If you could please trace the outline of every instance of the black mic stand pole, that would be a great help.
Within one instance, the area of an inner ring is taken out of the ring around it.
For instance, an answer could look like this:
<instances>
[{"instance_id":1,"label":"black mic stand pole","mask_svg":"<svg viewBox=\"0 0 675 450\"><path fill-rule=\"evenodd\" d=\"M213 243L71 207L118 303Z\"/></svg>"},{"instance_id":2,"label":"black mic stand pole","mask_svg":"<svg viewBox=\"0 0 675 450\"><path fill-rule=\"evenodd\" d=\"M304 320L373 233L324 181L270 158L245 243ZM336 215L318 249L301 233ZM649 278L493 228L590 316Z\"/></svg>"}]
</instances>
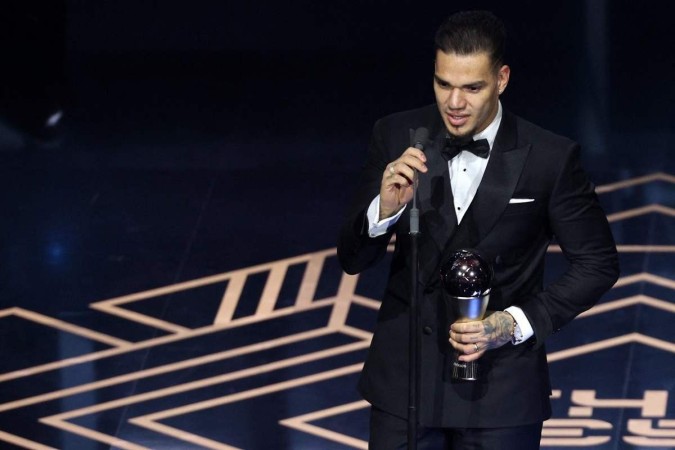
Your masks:
<instances>
[{"instance_id":1,"label":"black mic stand pole","mask_svg":"<svg viewBox=\"0 0 675 450\"><path fill-rule=\"evenodd\" d=\"M409 372L408 435L408 450L417 450L417 444L418 407L419 373L420 366L419 353L419 328L420 318L418 300L418 270L419 258L418 254L419 218L419 211L416 204L418 177L417 171L415 171L413 182L413 205L410 211L411 265L411 291L409 325Z\"/></svg>"}]
</instances>

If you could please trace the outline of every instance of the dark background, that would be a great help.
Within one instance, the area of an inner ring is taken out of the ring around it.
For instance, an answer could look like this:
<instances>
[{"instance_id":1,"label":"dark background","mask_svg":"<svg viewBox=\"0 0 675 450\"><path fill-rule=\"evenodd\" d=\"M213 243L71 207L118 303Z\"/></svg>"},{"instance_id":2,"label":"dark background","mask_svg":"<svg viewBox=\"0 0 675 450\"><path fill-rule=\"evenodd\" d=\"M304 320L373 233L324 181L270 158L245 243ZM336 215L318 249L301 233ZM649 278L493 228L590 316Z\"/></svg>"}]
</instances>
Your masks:
<instances>
[{"instance_id":1,"label":"dark background","mask_svg":"<svg viewBox=\"0 0 675 450\"><path fill-rule=\"evenodd\" d=\"M284 2L176 1L12 1L5 4L2 18L3 71L0 140L0 184L4 217L1 223L0 307L19 305L54 313L84 308L89 302L332 247L376 118L432 102L433 34L445 16L459 9L490 9L505 20L510 36L508 59L513 75L502 100L505 107L545 127L578 140L583 146L586 166L598 184L673 169L673 59L670 1L467 2L303 1ZM44 127L45 118L59 109L65 113L57 128Z\"/></svg>"}]
</instances>

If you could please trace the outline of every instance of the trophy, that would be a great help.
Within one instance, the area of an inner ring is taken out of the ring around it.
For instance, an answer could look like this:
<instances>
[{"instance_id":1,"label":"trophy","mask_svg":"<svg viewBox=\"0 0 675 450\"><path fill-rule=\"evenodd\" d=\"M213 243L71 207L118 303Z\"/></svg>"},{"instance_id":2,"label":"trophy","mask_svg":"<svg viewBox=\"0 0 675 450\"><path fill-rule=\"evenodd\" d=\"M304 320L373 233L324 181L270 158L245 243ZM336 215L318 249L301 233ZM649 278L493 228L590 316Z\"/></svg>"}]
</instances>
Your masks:
<instances>
[{"instance_id":1,"label":"trophy","mask_svg":"<svg viewBox=\"0 0 675 450\"><path fill-rule=\"evenodd\" d=\"M444 299L446 310L452 312L457 322L462 322L482 320L488 305L493 274L492 265L474 251L462 249L455 251L441 267L440 275L442 284L444 288ZM456 351L452 361L452 380L477 380L479 376L479 365L477 361L465 362L459 360Z\"/></svg>"}]
</instances>

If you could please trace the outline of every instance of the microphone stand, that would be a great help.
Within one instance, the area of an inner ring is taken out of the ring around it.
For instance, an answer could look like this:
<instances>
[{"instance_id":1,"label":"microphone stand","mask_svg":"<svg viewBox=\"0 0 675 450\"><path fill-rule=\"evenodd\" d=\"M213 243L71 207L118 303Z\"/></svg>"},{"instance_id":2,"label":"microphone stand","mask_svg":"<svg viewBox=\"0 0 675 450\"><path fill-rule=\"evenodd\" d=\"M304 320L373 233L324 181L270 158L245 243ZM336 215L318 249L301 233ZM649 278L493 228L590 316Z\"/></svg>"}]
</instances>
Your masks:
<instances>
[{"instance_id":1,"label":"microphone stand","mask_svg":"<svg viewBox=\"0 0 675 450\"><path fill-rule=\"evenodd\" d=\"M419 353L419 338L420 318L418 302L418 268L419 258L418 253L419 219L419 211L416 204L417 196L418 173L415 171L413 182L413 205L410 211L411 265L411 284L410 312L409 321L409 377L408 381L409 387L408 410L408 450L417 450L417 444L418 407L419 373L420 366Z\"/></svg>"}]
</instances>

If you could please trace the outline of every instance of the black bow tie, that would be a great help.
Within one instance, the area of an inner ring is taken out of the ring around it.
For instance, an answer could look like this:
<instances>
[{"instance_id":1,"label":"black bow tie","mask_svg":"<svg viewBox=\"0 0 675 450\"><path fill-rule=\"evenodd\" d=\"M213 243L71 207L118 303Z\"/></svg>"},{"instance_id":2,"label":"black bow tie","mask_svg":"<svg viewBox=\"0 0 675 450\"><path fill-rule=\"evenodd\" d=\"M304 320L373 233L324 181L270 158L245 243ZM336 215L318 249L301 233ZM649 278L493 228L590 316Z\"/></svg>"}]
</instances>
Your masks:
<instances>
[{"instance_id":1,"label":"black bow tie","mask_svg":"<svg viewBox=\"0 0 675 450\"><path fill-rule=\"evenodd\" d=\"M487 139L473 140L471 138L467 139L460 139L447 137L446 140L446 145L442 152L443 155L447 161L449 161L463 151L468 151L481 158L487 158L490 151L489 143Z\"/></svg>"}]
</instances>

